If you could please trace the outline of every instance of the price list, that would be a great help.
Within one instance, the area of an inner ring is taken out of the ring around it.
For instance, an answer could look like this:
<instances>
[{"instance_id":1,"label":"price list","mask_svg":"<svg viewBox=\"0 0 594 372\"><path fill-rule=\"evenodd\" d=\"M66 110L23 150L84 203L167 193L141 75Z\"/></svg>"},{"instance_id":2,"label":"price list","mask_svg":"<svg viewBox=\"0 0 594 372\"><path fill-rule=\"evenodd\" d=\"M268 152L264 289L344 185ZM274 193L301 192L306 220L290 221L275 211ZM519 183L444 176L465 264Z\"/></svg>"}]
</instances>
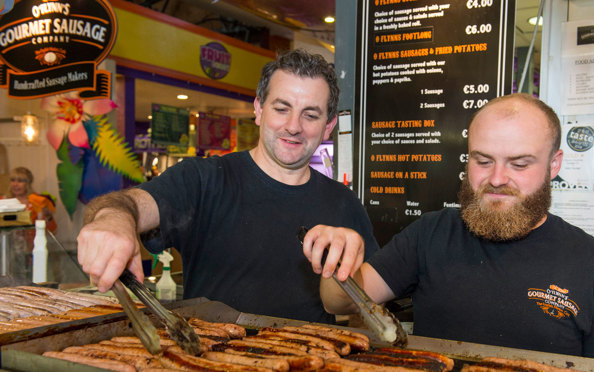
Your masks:
<instances>
[{"instance_id":1,"label":"price list","mask_svg":"<svg viewBox=\"0 0 594 372\"><path fill-rule=\"evenodd\" d=\"M511 92L513 60L513 38L515 1L497 0L364 0L360 6L360 78L358 82L360 120L356 138L360 161L357 165L359 181L357 190L372 220L379 243L384 244L393 235L426 212L447 207L458 207L457 194L467 160L467 127L473 113L493 98Z\"/></svg>"}]
</instances>

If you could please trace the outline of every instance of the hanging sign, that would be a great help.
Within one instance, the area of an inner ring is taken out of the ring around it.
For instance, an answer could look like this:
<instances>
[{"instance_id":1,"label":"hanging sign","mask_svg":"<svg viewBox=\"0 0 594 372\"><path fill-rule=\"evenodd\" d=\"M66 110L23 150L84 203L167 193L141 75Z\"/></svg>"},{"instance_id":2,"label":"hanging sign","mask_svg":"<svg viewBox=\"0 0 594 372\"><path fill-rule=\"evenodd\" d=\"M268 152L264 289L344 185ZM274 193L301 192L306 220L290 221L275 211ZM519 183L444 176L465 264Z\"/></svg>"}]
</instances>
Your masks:
<instances>
[{"instance_id":1,"label":"hanging sign","mask_svg":"<svg viewBox=\"0 0 594 372\"><path fill-rule=\"evenodd\" d=\"M359 94L361 98L359 110L360 118L356 131L359 156L357 190L369 214L379 243L384 244L395 234L426 212L447 207L458 207L457 193L467 160L466 129L473 113L491 99L511 92L515 0L417 0L413 1L387 0L364 0L361 5L361 41Z\"/></svg>"},{"instance_id":2,"label":"hanging sign","mask_svg":"<svg viewBox=\"0 0 594 372\"><path fill-rule=\"evenodd\" d=\"M190 113L188 109L153 103L151 107L151 141L153 144L174 146L181 147L187 147L189 142Z\"/></svg>"},{"instance_id":3,"label":"hanging sign","mask_svg":"<svg viewBox=\"0 0 594 372\"><path fill-rule=\"evenodd\" d=\"M231 55L222 44L215 42L211 42L200 47L200 64L204 73L209 77L216 80L221 79L229 73L231 62Z\"/></svg>"},{"instance_id":4,"label":"hanging sign","mask_svg":"<svg viewBox=\"0 0 594 372\"><path fill-rule=\"evenodd\" d=\"M210 113L200 112L198 120L198 138L199 148L204 149L229 150L230 148L231 117Z\"/></svg>"},{"instance_id":5,"label":"hanging sign","mask_svg":"<svg viewBox=\"0 0 594 372\"><path fill-rule=\"evenodd\" d=\"M8 97L23 99L48 96L69 91L78 90L80 98L109 98L111 89L111 75L108 71L97 70L97 66L109 53L116 39L117 27L115 13L107 0L72 0L62 1L22 0L15 3L14 8L8 13L0 16L0 87L8 88Z\"/></svg>"}]
</instances>

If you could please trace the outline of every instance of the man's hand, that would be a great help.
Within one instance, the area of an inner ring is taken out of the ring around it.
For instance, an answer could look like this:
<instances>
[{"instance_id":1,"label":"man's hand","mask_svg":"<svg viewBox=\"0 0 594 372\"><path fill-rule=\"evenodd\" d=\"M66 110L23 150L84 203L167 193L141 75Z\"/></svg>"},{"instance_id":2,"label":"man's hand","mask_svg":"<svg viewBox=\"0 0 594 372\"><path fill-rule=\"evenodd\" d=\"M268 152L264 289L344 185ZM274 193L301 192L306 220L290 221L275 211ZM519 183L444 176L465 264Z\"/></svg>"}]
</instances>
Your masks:
<instances>
[{"instance_id":1,"label":"man's hand","mask_svg":"<svg viewBox=\"0 0 594 372\"><path fill-rule=\"evenodd\" d=\"M137 238L136 223L131 215L116 209L105 208L99 211L93 220L82 228L77 238L78 246L78 260L84 270L90 277L92 283L96 285L99 291L104 292L110 289L126 267L142 282L144 276L142 266L140 252L140 245Z\"/></svg>"},{"instance_id":2,"label":"man's hand","mask_svg":"<svg viewBox=\"0 0 594 372\"><path fill-rule=\"evenodd\" d=\"M335 271L340 262L340 266L336 274L338 279L342 281L346 280L349 275L353 275L358 270L362 263L364 258L364 239L355 231L347 228L318 225L308 231L303 241L303 252L306 257L312 264L313 271L325 278L330 278ZM322 261L326 249L328 253L325 262Z\"/></svg>"}]
</instances>

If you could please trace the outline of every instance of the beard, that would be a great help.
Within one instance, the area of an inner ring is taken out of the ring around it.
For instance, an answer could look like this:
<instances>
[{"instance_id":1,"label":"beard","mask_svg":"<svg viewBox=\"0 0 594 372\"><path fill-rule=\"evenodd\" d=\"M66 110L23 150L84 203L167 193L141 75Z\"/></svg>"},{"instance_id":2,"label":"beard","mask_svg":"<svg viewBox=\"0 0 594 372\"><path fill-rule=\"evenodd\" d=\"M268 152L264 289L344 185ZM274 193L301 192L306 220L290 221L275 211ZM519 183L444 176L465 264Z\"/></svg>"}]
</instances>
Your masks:
<instances>
[{"instance_id":1,"label":"beard","mask_svg":"<svg viewBox=\"0 0 594 372\"><path fill-rule=\"evenodd\" d=\"M529 234L540 220L546 215L551 204L550 170L541 186L532 194L524 196L517 190L508 186L494 187L489 184L479 188L475 193L467 177L464 178L458 195L461 206L461 212L462 218L469 230L478 237L492 241L502 241L517 240L523 238ZM497 193L519 197L521 199L508 208L500 209L502 202L498 201L483 202L483 196L487 193Z\"/></svg>"}]
</instances>

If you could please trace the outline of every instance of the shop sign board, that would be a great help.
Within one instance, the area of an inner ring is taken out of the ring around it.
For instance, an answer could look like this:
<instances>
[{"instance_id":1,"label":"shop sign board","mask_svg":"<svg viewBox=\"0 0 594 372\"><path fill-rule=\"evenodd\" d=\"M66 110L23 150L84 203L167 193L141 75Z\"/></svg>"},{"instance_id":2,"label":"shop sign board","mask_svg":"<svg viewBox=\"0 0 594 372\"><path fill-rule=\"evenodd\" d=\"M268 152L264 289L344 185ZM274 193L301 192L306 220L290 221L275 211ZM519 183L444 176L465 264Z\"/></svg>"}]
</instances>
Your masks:
<instances>
[{"instance_id":1,"label":"shop sign board","mask_svg":"<svg viewBox=\"0 0 594 372\"><path fill-rule=\"evenodd\" d=\"M355 133L356 190L369 214L379 243L384 244L394 235L426 212L447 207L459 207L457 195L468 158L466 130L473 113L493 98L511 93L513 69L514 0L426 0L404 1L365 0L359 3L359 77L357 83L358 106Z\"/></svg>"},{"instance_id":2,"label":"shop sign board","mask_svg":"<svg viewBox=\"0 0 594 372\"><path fill-rule=\"evenodd\" d=\"M200 47L200 64L204 73L209 77L216 80L224 78L229 73L231 64L231 55L223 45L217 42L210 42Z\"/></svg>"},{"instance_id":3,"label":"shop sign board","mask_svg":"<svg viewBox=\"0 0 594 372\"><path fill-rule=\"evenodd\" d=\"M80 98L109 98L111 89L111 74L107 71L97 69L97 65L104 60L111 50L116 38L117 28L115 13L107 0L58 0L54 1L36 0L22 0L15 3L13 9L0 17L0 87L8 88L8 97L24 99L47 96L74 90L79 91Z\"/></svg>"},{"instance_id":4,"label":"shop sign board","mask_svg":"<svg viewBox=\"0 0 594 372\"><path fill-rule=\"evenodd\" d=\"M203 150L209 149L224 150L230 150L231 119L230 117L211 113L199 112L198 123L198 132L197 130L198 138L199 148Z\"/></svg>"},{"instance_id":5,"label":"shop sign board","mask_svg":"<svg viewBox=\"0 0 594 372\"><path fill-rule=\"evenodd\" d=\"M151 132L151 142L155 144L182 147L187 147L189 142L190 113L188 109L165 105L161 104L153 103L151 107L151 122L150 126Z\"/></svg>"}]
</instances>

